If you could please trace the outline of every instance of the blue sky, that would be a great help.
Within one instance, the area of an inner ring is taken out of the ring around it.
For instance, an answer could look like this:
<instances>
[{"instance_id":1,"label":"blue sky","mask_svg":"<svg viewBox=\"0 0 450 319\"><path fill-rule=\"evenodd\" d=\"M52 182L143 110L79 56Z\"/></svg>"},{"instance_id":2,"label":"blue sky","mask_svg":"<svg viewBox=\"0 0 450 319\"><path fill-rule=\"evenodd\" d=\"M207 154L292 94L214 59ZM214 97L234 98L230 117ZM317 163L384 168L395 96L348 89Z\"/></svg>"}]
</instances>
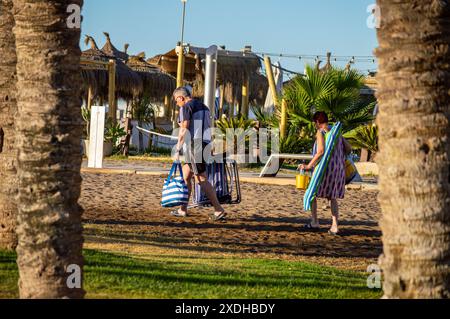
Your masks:
<instances>
[{"instance_id":1,"label":"blue sky","mask_svg":"<svg viewBox=\"0 0 450 319\"><path fill-rule=\"evenodd\" d=\"M185 42L198 46L206 47L213 44L224 45L231 50L239 50L246 45L252 45L253 51L258 52L323 55L328 51L339 56L371 56L377 45L376 31L367 27L368 12L366 8L376 0L188 0L187 7L185 33ZM129 43L132 55L145 50L148 57L168 51L181 39L181 27L182 5L180 0L84 0L82 33L93 36L100 47L104 44L103 30L109 32L113 42L118 49L123 49L124 43ZM280 62L284 67L296 71L303 71L303 63L298 59L281 58ZM362 70L377 69L374 63L356 63L355 67ZM279 57L271 57L274 62L278 61ZM87 49L83 42L82 49Z\"/></svg>"}]
</instances>

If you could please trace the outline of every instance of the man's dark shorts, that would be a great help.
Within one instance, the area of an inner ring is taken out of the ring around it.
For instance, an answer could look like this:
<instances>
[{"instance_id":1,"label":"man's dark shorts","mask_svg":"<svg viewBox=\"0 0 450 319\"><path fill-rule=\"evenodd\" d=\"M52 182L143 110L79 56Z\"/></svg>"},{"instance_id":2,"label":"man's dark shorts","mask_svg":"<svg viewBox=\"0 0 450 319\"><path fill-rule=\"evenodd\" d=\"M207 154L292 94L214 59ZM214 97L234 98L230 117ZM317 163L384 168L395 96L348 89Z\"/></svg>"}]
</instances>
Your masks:
<instances>
[{"instance_id":1,"label":"man's dark shorts","mask_svg":"<svg viewBox=\"0 0 450 319\"><path fill-rule=\"evenodd\" d=\"M205 173L207 169L207 165L206 160L204 157L204 150L208 147L209 143L201 142L203 143L192 143L191 146L192 153L194 157L194 159L192 159L192 163L188 163L189 166L191 170L195 175L199 175ZM197 173L193 167L194 164L197 171Z\"/></svg>"}]
</instances>

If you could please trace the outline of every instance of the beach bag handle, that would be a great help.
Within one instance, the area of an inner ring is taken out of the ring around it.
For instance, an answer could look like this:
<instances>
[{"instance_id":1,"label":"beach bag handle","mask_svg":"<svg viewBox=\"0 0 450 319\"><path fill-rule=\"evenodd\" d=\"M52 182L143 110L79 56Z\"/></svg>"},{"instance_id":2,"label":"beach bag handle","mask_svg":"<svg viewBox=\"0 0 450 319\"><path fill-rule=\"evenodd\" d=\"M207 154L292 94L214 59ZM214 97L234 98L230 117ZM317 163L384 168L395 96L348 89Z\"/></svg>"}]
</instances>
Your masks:
<instances>
[{"instance_id":1,"label":"beach bag handle","mask_svg":"<svg viewBox=\"0 0 450 319\"><path fill-rule=\"evenodd\" d=\"M179 169L180 175L183 180L184 180L184 178L181 163L180 161L174 161L174 162L168 176L167 181L171 181L174 175L176 175L177 169Z\"/></svg>"}]
</instances>

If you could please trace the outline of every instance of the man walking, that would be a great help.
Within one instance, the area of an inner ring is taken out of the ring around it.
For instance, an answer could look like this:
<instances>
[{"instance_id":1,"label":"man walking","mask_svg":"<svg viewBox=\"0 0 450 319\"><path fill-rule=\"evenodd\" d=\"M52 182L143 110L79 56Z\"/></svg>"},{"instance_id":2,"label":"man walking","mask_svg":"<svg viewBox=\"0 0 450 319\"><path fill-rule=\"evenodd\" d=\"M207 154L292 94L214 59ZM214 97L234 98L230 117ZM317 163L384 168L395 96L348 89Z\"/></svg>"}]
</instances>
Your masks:
<instances>
[{"instance_id":1,"label":"man walking","mask_svg":"<svg viewBox=\"0 0 450 319\"><path fill-rule=\"evenodd\" d=\"M209 159L204 156L211 156L210 152L205 152L205 150L211 142L211 134L210 130L211 126L210 112L207 106L200 101L192 98L189 90L185 87L180 87L174 91L173 96L179 109L180 107L178 121L180 128L178 136L178 142L176 146L176 159L178 160L182 148L186 158L186 163L183 167L183 176L189 190L189 198L192 192L192 177L194 176L195 180L209 199L215 210L214 214L211 214L211 219L215 221L222 220L227 216L217 197L216 192L207 179L206 168L206 161ZM188 216L187 206L181 206L181 208L172 212L172 216L183 217Z\"/></svg>"}]
</instances>

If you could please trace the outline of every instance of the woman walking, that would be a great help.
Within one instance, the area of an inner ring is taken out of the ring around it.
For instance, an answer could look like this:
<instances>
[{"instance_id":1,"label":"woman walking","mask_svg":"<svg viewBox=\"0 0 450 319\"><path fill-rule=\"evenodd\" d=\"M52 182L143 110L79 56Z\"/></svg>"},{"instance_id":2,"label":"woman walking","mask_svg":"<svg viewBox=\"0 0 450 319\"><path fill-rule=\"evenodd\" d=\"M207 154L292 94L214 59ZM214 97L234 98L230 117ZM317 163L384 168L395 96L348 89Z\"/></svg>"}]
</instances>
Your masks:
<instances>
[{"instance_id":1,"label":"woman walking","mask_svg":"<svg viewBox=\"0 0 450 319\"><path fill-rule=\"evenodd\" d=\"M340 135L337 139L336 144L331 154L329 162L318 190L317 195L314 199L311 205L311 211L312 217L310 223L304 226L308 230L316 230L320 228L319 221L317 215L317 198L326 198L331 202L332 224L329 233L333 235L337 235L339 231L339 209L337 199L343 199L345 192L345 154L351 152L351 147L347 141ZM298 168L304 170L314 170L315 166L320 162L325 152L325 138L330 129L328 122L328 115L324 112L316 112L312 118L317 130L316 139L313 150L313 158L308 165L301 164Z\"/></svg>"}]
</instances>

